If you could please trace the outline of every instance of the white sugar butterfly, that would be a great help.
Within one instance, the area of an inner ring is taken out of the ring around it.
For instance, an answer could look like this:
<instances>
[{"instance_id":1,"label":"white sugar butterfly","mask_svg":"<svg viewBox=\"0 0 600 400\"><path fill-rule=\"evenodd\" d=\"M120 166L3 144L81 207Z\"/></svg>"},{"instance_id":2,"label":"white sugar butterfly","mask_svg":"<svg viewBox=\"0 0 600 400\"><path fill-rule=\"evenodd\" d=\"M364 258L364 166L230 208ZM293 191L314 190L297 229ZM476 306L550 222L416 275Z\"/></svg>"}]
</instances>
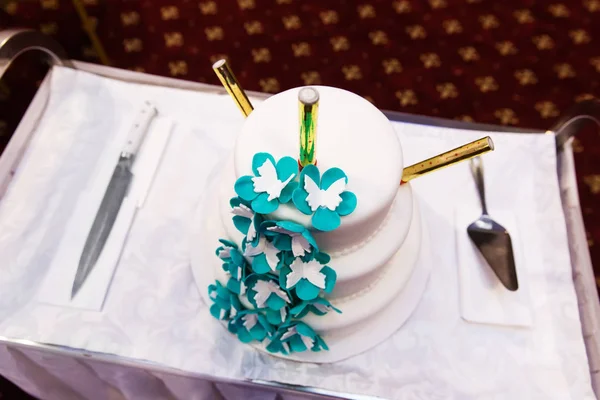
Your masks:
<instances>
[{"instance_id":1,"label":"white sugar butterfly","mask_svg":"<svg viewBox=\"0 0 600 400\"><path fill-rule=\"evenodd\" d=\"M305 263L300 258L296 258L290 265L291 272L286 276L286 288L288 289L294 286L302 279L306 279L315 286L321 289L325 289L326 285L326 275L319 271L323 270L323 265L314 260Z\"/></svg>"},{"instance_id":2,"label":"white sugar butterfly","mask_svg":"<svg viewBox=\"0 0 600 400\"><path fill-rule=\"evenodd\" d=\"M319 188L319 187L309 175L305 175L305 183L304 188L308 194L306 200L312 211L316 211L320 207L326 207L333 212L342 201L341 194L345 191L346 185L346 178L341 178L334 182L325 190Z\"/></svg>"},{"instance_id":3,"label":"white sugar butterfly","mask_svg":"<svg viewBox=\"0 0 600 400\"><path fill-rule=\"evenodd\" d=\"M261 308L265 307L267 301L272 293L276 295L289 304L291 302L287 294L280 287L276 282L270 281L258 280L252 289L256 292L255 298L254 299L258 307Z\"/></svg>"},{"instance_id":4,"label":"white sugar butterfly","mask_svg":"<svg viewBox=\"0 0 600 400\"><path fill-rule=\"evenodd\" d=\"M282 191L285 187L295 176L295 174L293 174L284 181L278 179L276 167L270 159L267 159L257 170L260 175L252 178L254 185L254 191L258 193L264 192L268 193L268 201L270 201L280 197Z\"/></svg>"}]
</instances>

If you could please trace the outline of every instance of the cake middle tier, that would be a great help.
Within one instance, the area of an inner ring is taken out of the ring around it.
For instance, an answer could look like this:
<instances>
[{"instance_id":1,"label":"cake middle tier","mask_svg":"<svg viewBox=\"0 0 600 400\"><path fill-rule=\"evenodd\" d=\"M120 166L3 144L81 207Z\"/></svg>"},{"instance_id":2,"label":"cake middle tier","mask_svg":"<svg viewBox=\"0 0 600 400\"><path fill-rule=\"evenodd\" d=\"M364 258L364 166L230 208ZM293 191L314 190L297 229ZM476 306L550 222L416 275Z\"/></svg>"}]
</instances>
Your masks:
<instances>
[{"instance_id":1,"label":"cake middle tier","mask_svg":"<svg viewBox=\"0 0 600 400\"><path fill-rule=\"evenodd\" d=\"M328 249L320 246L320 250L330 254L332 260L327 264L336 271L337 279L333 292L326 296L328 298L342 300L346 297L355 295L368 287L380 277L383 267L401 247L408 234L414 210L414 202L412 189L409 183L399 187L391 207L378 228L373 231L361 241L347 248L342 252L329 253ZM230 240L240 244L245 236L237 230L233 223L229 199L236 196L233 186L236 177L230 160L221 172L218 207L222 224L225 229Z\"/></svg>"}]
</instances>

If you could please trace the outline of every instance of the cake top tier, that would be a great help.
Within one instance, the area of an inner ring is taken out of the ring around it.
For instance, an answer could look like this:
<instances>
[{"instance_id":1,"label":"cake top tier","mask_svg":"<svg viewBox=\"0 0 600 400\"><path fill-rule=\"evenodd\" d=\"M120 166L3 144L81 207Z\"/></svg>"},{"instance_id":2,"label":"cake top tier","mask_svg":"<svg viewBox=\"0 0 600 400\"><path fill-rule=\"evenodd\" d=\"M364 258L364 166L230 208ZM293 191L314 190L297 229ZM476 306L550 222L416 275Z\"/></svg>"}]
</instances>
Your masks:
<instances>
[{"instance_id":1,"label":"cake top tier","mask_svg":"<svg viewBox=\"0 0 600 400\"><path fill-rule=\"evenodd\" d=\"M362 232L355 232L364 238L372 230L376 229L383 220L396 195L402 174L403 162L402 150L398 137L386 116L369 102L361 97L345 90L322 86L316 86L320 96L320 101L317 128L316 153L317 165L321 171L336 167L342 169L348 177L348 189L357 195L358 203L355 211L342 219L342 224L336 236L343 236L346 243L354 241L348 231L358 227ZM236 143L234 160L236 176L252 175L252 159L255 154L261 152L271 153L276 159L286 156L298 158L300 142L299 137L298 93L301 88L294 88L273 96L261 103L247 118ZM310 219L292 207L279 207L272 218L292 220L311 228Z\"/></svg>"}]
</instances>

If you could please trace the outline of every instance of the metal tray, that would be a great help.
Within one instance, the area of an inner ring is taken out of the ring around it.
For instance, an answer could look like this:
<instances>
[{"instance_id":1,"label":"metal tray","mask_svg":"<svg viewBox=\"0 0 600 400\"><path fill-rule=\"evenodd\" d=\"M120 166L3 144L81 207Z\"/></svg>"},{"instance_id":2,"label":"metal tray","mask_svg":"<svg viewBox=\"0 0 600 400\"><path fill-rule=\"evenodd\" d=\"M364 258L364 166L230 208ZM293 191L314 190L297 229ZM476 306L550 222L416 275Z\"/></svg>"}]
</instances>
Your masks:
<instances>
[{"instance_id":1,"label":"metal tray","mask_svg":"<svg viewBox=\"0 0 600 400\"><path fill-rule=\"evenodd\" d=\"M485 131L555 135L558 159L557 177L561 190L561 197L566 220L574 282L577 294L583 335L586 346L592 383L596 396L600 398L600 305L585 233L577 189L571 141L589 123L600 125L600 102L589 100L577 104L568 112L548 131L531 130L502 126L472 123L387 111L383 112L392 120L430 126ZM277 393L276 398L290 394L315 398L365 398L345 393L333 393L316 388L302 387L279 383L253 380L233 381L166 368L156 364L107 354L94 353L24 340L0 337L0 346L5 346L7 351L20 354L26 357L28 352L41 353L51 357L66 357L88 363L108 363L115 368L141 370L160 380L166 376L178 376L183 379L204 380L213 384L231 384L238 387L245 387L250 390L261 389ZM24 30L0 31L0 80L14 59L23 53L32 50L40 50L45 53L50 65L59 65L82 70L114 79L160 86L174 87L211 93L226 93L222 87L161 77L76 61L68 60L63 49L52 39L34 31ZM0 201L26 147L39 116L43 111L49 94L47 90L38 90L6 149L0 156ZM267 94L250 92L252 96L266 98Z\"/></svg>"}]
</instances>

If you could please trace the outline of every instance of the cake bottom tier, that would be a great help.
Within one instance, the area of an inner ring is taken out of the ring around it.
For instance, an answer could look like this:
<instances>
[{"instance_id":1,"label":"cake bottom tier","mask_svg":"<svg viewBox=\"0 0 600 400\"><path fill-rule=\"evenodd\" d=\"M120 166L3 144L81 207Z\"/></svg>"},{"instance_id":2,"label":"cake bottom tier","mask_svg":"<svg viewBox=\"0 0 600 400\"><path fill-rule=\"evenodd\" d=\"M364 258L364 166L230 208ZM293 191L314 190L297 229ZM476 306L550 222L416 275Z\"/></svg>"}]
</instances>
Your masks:
<instances>
[{"instance_id":1,"label":"cake bottom tier","mask_svg":"<svg viewBox=\"0 0 600 400\"><path fill-rule=\"evenodd\" d=\"M332 299L332 304L341 310L341 315L332 311L323 316L307 315L303 320L319 333L327 343L330 350L317 353L307 352L283 356L277 353L276 356L307 362L334 362L365 351L376 345L394 333L410 315L418 303L425 288L430 268L428 235L422 223L419 208L415 197L414 210L408 234L401 247L380 271L380 276L367 287L360 291L339 301ZM191 264L193 273L200 292L206 303L211 304L206 288L217 279L224 285L228 278L221 268L221 262L214 253L219 238L227 238L227 234L218 212L211 211L218 207L218 196L210 195L200 203L194 223ZM265 345L257 343L255 347L263 350ZM216 192L208 190L208 194Z\"/></svg>"}]
</instances>

